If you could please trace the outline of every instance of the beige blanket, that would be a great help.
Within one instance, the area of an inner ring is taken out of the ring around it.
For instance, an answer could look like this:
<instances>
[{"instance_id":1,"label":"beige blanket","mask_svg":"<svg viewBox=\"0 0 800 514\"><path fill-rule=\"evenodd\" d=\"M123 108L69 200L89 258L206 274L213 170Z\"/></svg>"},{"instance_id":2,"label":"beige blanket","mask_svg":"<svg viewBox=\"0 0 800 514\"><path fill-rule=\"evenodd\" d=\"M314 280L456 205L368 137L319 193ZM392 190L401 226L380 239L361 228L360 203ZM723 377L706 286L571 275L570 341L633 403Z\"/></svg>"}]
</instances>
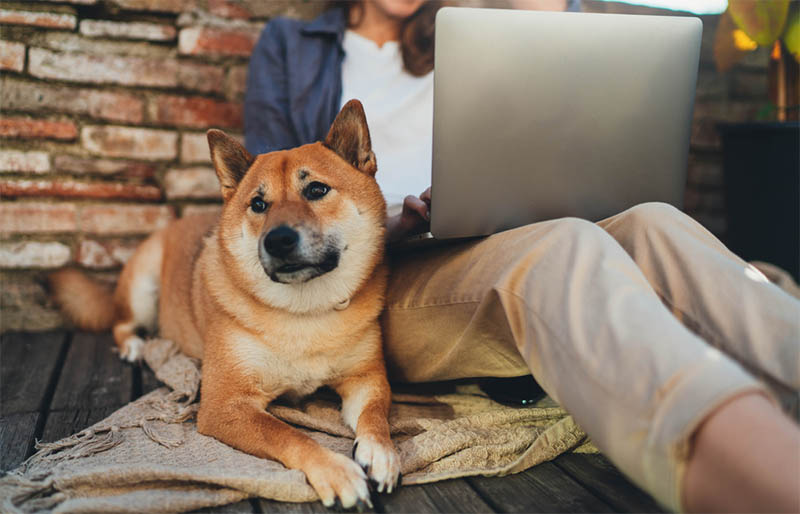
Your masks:
<instances>
[{"instance_id":1,"label":"beige blanket","mask_svg":"<svg viewBox=\"0 0 800 514\"><path fill-rule=\"evenodd\" d=\"M280 463L251 456L197 433L194 418L200 375L198 363L178 352L173 342L154 338L145 346L145 360L161 381L168 385L127 405L86 430L62 440L38 445L39 451L17 469L0 479L0 512L29 512L46 509L58 512L112 512L181 511L230 503L253 496L297 503L318 499L301 471L285 469ZM390 417L392 436L400 452L404 486L472 475L498 476L521 471L585 443L585 434L562 409L547 397L531 407L512 408L492 401L474 384L439 384L395 389ZM325 446L349 456L354 433L341 422L338 396L321 391L297 405L270 405L269 412L304 431Z\"/></svg>"}]
</instances>

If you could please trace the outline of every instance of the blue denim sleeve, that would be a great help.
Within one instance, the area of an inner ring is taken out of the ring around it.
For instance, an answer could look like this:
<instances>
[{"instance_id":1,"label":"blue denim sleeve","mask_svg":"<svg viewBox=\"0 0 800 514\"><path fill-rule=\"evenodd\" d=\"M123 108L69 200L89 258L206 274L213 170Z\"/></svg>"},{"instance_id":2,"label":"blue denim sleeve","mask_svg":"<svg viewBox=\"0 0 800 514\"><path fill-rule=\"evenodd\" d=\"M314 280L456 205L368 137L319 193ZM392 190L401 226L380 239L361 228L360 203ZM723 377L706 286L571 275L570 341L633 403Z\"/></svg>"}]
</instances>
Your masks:
<instances>
[{"instance_id":1,"label":"blue denim sleeve","mask_svg":"<svg viewBox=\"0 0 800 514\"><path fill-rule=\"evenodd\" d=\"M294 130L289 113L289 95L286 77L286 43L281 19L275 19L266 25L252 53L249 64L244 104L244 125L245 145L248 151L254 155L298 146L299 142Z\"/></svg>"}]
</instances>

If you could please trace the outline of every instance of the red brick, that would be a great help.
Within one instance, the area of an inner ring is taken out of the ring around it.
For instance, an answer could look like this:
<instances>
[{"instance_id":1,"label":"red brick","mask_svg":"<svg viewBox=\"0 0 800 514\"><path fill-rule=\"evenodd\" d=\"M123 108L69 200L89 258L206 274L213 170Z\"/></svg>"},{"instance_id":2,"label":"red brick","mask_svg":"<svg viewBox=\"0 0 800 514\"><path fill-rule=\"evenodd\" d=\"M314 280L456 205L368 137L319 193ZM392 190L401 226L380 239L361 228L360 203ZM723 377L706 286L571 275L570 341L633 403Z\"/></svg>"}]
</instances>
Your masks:
<instances>
[{"instance_id":1,"label":"red brick","mask_svg":"<svg viewBox=\"0 0 800 514\"><path fill-rule=\"evenodd\" d=\"M181 217L185 217L197 215L218 215L221 211L222 206L219 204L204 204L202 205L188 205L183 208L181 215Z\"/></svg>"},{"instance_id":2,"label":"red brick","mask_svg":"<svg viewBox=\"0 0 800 514\"><path fill-rule=\"evenodd\" d=\"M71 257L71 251L69 247L59 242L19 241L21 242L0 242L0 268L55 268L60 267L68 263Z\"/></svg>"},{"instance_id":3,"label":"red brick","mask_svg":"<svg viewBox=\"0 0 800 514\"><path fill-rule=\"evenodd\" d=\"M181 136L181 149L180 160L184 163L210 163L210 155L208 141L205 133L183 133Z\"/></svg>"},{"instance_id":4,"label":"red brick","mask_svg":"<svg viewBox=\"0 0 800 514\"><path fill-rule=\"evenodd\" d=\"M202 97L189 97L166 95L161 95L152 99L148 107L151 121L157 123L196 128L224 127L237 128L242 127L242 104L220 101Z\"/></svg>"},{"instance_id":5,"label":"red brick","mask_svg":"<svg viewBox=\"0 0 800 514\"><path fill-rule=\"evenodd\" d=\"M82 128L81 139L83 147L93 154L111 157L117 157L134 158L144 160L173 160L177 155L177 134L171 131L152 129L115 126L88 126Z\"/></svg>"},{"instance_id":6,"label":"red brick","mask_svg":"<svg viewBox=\"0 0 800 514\"><path fill-rule=\"evenodd\" d=\"M77 209L75 205L70 203L46 204L39 202L5 202L0 204L0 233L35 233L58 232L73 232L77 230Z\"/></svg>"},{"instance_id":7,"label":"red brick","mask_svg":"<svg viewBox=\"0 0 800 514\"><path fill-rule=\"evenodd\" d=\"M180 159L182 163L190 164L197 163L210 163L210 153L206 133L188 133L186 132L181 135L181 152ZM244 145L244 137L240 134L235 134L228 132L228 135L237 140Z\"/></svg>"},{"instance_id":8,"label":"red brick","mask_svg":"<svg viewBox=\"0 0 800 514\"><path fill-rule=\"evenodd\" d=\"M147 234L163 227L175 217L173 211L169 206L161 205L116 205L107 204L103 205L81 205L78 216L80 231L99 234Z\"/></svg>"},{"instance_id":9,"label":"red brick","mask_svg":"<svg viewBox=\"0 0 800 514\"><path fill-rule=\"evenodd\" d=\"M161 24L140 22L119 22L104 20L83 20L80 24L80 33L85 36L92 37L106 37L122 39L138 39L152 41L173 41L177 35L174 26Z\"/></svg>"},{"instance_id":10,"label":"red brick","mask_svg":"<svg viewBox=\"0 0 800 514\"><path fill-rule=\"evenodd\" d=\"M161 60L136 57L125 57L109 55L94 55L79 53L54 52L40 48L29 48L29 73L38 78L105 84L117 84L137 86L173 87L177 85L174 73L169 73Z\"/></svg>"},{"instance_id":11,"label":"red brick","mask_svg":"<svg viewBox=\"0 0 800 514\"><path fill-rule=\"evenodd\" d=\"M71 52L55 52L41 48L30 48L28 53L29 73L38 78L97 84L117 84L130 86L163 87L171 88L180 87L205 92L221 92L224 80L224 70L215 66L187 63L172 59L164 59L110 55L99 55Z\"/></svg>"},{"instance_id":12,"label":"red brick","mask_svg":"<svg viewBox=\"0 0 800 514\"><path fill-rule=\"evenodd\" d=\"M208 93L218 93L222 92L225 78L225 73L223 68L212 65L205 65L179 61L176 65L176 81L178 86L186 89Z\"/></svg>"},{"instance_id":13,"label":"red brick","mask_svg":"<svg viewBox=\"0 0 800 514\"><path fill-rule=\"evenodd\" d=\"M74 140L77 136L77 127L72 121L63 121L45 120L17 117L7 117L0 120L0 137L23 138L44 138L66 140Z\"/></svg>"},{"instance_id":14,"label":"red brick","mask_svg":"<svg viewBox=\"0 0 800 514\"><path fill-rule=\"evenodd\" d=\"M146 11L167 12L178 13L191 10L198 7L198 2L194 0L111 0L108 2L125 10Z\"/></svg>"},{"instance_id":15,"label":"red brick","mask_svg":"<svg viewBox=\"0 0 800 514\"><path fill-rule=\"evenodd\" d=\"M203 55L236 56L246 57L250 55L260 33L260 28L251 27L233 28L207 27L200 26L181 29L179 36L179 42L178 49L180 54L187 55Z\"/></svg>"},{"instance_id":16,"label":"red brick","mask_svg":"<svg viewBox=\"0 0 800 514\"><path fill-rule=\"evenodd\" d=\"M38 151L34 151L0 150L0 172L39 173L45 173L50 171L50 163L49 154Z\"/></svg>"},{"instance_id":17,"label":"red brick","mask_svg":"<svg viewBox=\"0 0 800 514\"><path fill-rule=\"evenodd\" d=\"M253 18L271 18L277 15L281 15L299 19L313 19L326 9L327 2L321 1L274 0L267 1L261 0L236 0L236 3L251 12Z\"/></svg>"},{"instance_id":18,"label":"red brick","mask_svg":"<svg viewBox=\"0 0 800 514\"><path fill-rule=\"evenodd\" d=\"M0 180L0 196L9 197L52 197L75 198L110 199L158 201L162 198L160 188L150 185L104 182L82 182L74 180Z\"/></svg>"},{"instance_id":19,"label":"red brick","mask_svg":"<svg viewBox=\"0 0 800 514\"><path fill-rule=\"evenodd\" d=\"M229 98L240 100L244 97L246 87L247 75L247 66L232 66L229 71L226 80L226 90Z\"/></svg>"},{"instance_id":20,"label":"red brick","mask_svg":"<svg viewBox=\"0 0 800 514\"><path fill-rule=\"evenodd\" d=\"M213 15L226 18L237 19L250 19L252 15L251 11L239 3L229 0L208 0L208 10Z\"/></svg>"},{"instance_id":21,"label":"red brick","mask_svg":"<svg viewBox=\"0 0 800 514\"><path fill-rule=\"evenodd\" d=\"M5 41L0 41L0 70L6 70L19 72L23 71L25 58L25 45L20 43Z\"/></svg>"},{"instance_id":22,"label":"red brick","mask_svg":"<svg viewBox=\"0 0 800 514\"><path fill-rule=\"evenodd\" d=\"M167 172L164 178L164 186L166 195L168 199L181 198L212 199L220 198L220 188L218 179L213 168L207 167L196 167L184 169L172 169Z\"/></svg>"},{"instance_id":23,"label":"red brick","mask_svg":"<svg viewBox=\"0 0 800 514\"><path fill-rule=\"evenodd\" d=\"M78 157L69 155L60 154L55 156L53 165L56 170L59 171L77 174L93 174L111 176L116 176L130 178L151 179L155 172L155 166L148 163L102 159L94 159Z\"/></svg>"},{"instance_id":24,"label":"red brick","mask_svg":"<svg viewBox=\"0 0 800 514\"><path fill-rule=\"evenodd\" d=\"M103 268L118 267L125 264L135 251L141 242L140 240L133 241L123 240L105 240L101 241L90 239L85 239L80 242L76 259L76 261L84 267L93 268Z\"/></svg>"},{"instance_id":25,"label":"red brick","mask_svg":"<svg viewBox=\"0 0 800 514\"><path fill-rule=\"evenodd\" d=\"M61 14L45 12L40 12L0 9L0 23L7 24L14 24L35 26L49 28L74 29L76 26L76 16L68 14Z\"/></svg>"},{"instance_id":26,"label":"red brick","mask_svg":"<svg viewBox=\"0 0 800 514\"><path fill-rule=\"evenodd\" d=\"M50 85L40 82L32 82L5 77L0 83L0 104L6 109L34 112L39 111L48 113L57 112L71 114L85 115L95 118L111 121L139 124L143 118L143 100L132 94L71 87Z\"/></svg>"}]
</instances>

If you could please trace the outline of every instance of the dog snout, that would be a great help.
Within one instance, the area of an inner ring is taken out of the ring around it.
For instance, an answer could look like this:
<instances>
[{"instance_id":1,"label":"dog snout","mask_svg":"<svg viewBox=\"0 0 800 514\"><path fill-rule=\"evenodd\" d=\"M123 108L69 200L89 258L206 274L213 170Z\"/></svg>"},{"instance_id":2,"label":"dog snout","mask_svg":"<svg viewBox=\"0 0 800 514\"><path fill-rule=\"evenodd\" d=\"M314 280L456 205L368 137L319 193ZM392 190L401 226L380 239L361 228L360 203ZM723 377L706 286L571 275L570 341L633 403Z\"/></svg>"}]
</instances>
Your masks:
<instances>
[{"instance_id":1,"label":"dog snout","mask_svg":"<svg viewBox=\"0 0 800 514\"><path fill-rule=\"evenodd\" d=\"M265 249L269 255L278 258L285 258L295 250L298 244L300 236L298 232L285 225L281 225L267 233L263 243Z\"/></svg>"}]
</instances>

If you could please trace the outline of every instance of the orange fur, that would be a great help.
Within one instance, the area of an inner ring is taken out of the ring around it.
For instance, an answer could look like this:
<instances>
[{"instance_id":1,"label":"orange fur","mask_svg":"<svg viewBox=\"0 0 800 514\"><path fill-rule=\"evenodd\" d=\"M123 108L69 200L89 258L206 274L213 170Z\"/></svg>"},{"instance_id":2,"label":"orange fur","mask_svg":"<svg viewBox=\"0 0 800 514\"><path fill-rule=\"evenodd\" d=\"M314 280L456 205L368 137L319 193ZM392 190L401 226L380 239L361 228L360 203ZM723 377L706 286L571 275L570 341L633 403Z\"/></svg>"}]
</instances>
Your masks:
<instances>
[{"instance_id":1,"label":"orange fur","mask_svg":"<svg viewBox=\"0 0 800 514\"><path fill-rule=\"evenodd\" d=\"M51 274L48 278L51 294L68 319L77 327L83 330L98 332L108 330L114 321L116 315L111 289L92 280L78 270L67 268Z\"/></svg>"},{"instance_id":2,"label":"orange fur","mask_svg":"<svg viewBox=\"0 0 800 514\"><path fill-rule=\"evenodd\" d=\"M161 336L175 341L185 354L203 359L201 401L197 422L198 430L252 455L277 459L288 467L301 469L327 506L337 499L346 507L370 500L363 466L381 490L391 490L399 479L399 458L389 436L388 415L390 400L378 317L383 307L388 268L383 264L385 203L373 176L377 168L361 104L351 101L341 110L325 142L253 157L238 143L218 130L207 133L212 157L220 182L224 205L220 216L182 218L146 240L126 265L115 292L116 314L113 332L122 356L134 361L142 341L135 335L138 329L158 329ZM325 448L266 412L265 407L278 396L300 397L329 384L342 395L344 416L356 433L355 462ZM289 227L298 234L298 262L314 264L285 272L278 257L264 252L266 236L278 227ZM326 197L310 199L305 192L314 181L330 186ZM71 274L55 280L58 297L80 280ZM250 206L256 196L270 206L259 213ZM74 304L69 316L84 316Z\"/></svg>"}]
</instances>

